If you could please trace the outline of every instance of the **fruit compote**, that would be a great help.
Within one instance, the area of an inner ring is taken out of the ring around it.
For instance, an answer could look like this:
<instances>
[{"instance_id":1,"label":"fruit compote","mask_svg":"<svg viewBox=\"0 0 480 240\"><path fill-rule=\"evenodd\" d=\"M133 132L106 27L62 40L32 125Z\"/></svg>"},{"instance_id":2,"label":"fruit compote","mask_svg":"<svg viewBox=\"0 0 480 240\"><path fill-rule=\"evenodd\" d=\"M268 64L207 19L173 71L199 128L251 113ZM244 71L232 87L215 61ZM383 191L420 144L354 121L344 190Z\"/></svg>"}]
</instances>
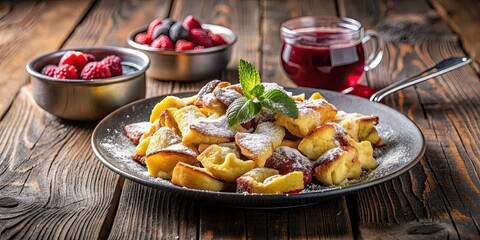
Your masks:
<instances>
[{"instance_id":1,"label":"fruit compote","mask_svg":"<svg viewBox=\"0 0 480 240\"><path fill-rule=\"evenodd\" d=\"M342 29L336 28L320 28L310 27L294 29L293 31L299 34L296 38L284 39L281 54L281 59L284 70L293 81L300 86L327 89L338 91L355 86L360 79L364 71L365 62L363 46L360 40L352 40L350 35Z\"/></svg>"}]
</instances>

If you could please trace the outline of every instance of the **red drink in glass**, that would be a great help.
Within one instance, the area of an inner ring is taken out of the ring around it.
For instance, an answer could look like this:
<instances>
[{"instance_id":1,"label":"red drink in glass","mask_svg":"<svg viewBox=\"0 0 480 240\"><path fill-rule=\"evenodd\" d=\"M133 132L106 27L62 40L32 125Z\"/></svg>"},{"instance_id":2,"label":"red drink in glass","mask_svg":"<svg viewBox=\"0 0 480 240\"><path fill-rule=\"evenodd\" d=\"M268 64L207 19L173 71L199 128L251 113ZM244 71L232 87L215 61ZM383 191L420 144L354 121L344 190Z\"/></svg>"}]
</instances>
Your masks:
<instances>
[{"instance_id":1,"label":"red drink in glass","mask_svg":"<svg viewBox=\"0 0 480 240\"><path fill-rule=\"evenodd\" d=\"M282 26L281 31L283 43L281 53L281 59L282 65L286 73L297 85L305 87L318 88L340 91L352 87L356 86L365 70L366 62L363 46L363 42L371 38L371 35L364 36L363 27L358 21L346 18L328 17L302 17L287 21ZM371 60L376 60L374 64L370 64L367 68L372 68L381 60L381 48Z\"/></svg>"}]
</instances>

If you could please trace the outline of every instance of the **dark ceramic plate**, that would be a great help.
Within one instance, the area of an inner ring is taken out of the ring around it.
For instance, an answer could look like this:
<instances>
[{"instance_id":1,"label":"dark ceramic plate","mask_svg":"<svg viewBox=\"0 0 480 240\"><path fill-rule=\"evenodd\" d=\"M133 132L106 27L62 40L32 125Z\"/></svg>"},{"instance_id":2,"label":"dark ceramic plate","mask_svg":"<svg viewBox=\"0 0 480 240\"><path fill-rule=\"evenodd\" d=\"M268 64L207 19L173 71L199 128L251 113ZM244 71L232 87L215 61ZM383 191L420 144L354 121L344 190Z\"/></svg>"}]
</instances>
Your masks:
<instances>
[{"instance_id":1,"label":"dark ceramic plate","mask_svg":"<svg viewBox=\"0 0 480 240\"><path fill-rule=\"evenodd\" d=\"M91 141L94 152L100 161L109 168L122 176L141 184L178 194L188 198L207 201L212 203L240 207L258 207L265 208L298 206L316 203L330 198L352 193L392 179L407 171L417 163L423 154L425 149L424 138L421 132L415 124L402 114L387 106L361 98L330 91L321 90L322 95L339 109L348 112L355 112L380 116L380 123L377 127L386 146L376 150L378 167L374 170L365 174L359 178L346 182L340 186L328 187L312 184L300 194L267 195L204 191L184 188L176 186L166 180L150 177L146 168L132 161L130 157L134 150L135 146L126 136L123 130L125 125L137 122L148 121L152 109L164 96L141 100L122 107L109 115L98 124L93 133ZM297 89L286 89L296 94L304 92L307 97L316 90L295 88ZM174 94L180 97L190 96L195 93Z\"/></svg>"}]
</instances>

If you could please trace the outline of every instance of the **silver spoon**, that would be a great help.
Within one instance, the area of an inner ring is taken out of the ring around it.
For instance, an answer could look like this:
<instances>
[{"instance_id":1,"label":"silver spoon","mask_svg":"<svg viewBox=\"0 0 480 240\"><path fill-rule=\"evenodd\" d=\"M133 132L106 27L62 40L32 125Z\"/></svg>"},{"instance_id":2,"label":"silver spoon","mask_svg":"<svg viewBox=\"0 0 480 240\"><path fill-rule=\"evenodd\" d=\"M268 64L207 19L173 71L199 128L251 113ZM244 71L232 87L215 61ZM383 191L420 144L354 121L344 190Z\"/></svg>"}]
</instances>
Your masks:
<instances>
[{"instance_id":1,"label":"silver spoon","mask_svg":"<svg viewBox=\"0 0 480 240\"><path fill-rule=\"evenodd\" d=\"M453 57L445 59L437 63L437 64L414 75L404 79L396 82L384 88L377 91L370 97L370 101L380 102L384 97L390 94L403 89L410 86L420 83L429 79L443 74L451 71L468 64L472 61L469 57L463 56L465 57Z\"/></svg>"}]
</instances>

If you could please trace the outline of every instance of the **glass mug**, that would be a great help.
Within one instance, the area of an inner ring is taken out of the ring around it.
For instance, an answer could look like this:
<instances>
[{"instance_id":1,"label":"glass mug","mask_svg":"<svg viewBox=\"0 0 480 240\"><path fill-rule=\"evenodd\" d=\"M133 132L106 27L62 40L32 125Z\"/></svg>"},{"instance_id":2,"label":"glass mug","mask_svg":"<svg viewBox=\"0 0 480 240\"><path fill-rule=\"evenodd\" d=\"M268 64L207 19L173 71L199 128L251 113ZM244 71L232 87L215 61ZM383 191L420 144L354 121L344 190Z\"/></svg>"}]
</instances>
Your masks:
<instances>
[{"instance_id":1,"label":"glass mug","mask_svg":"<svg viewBox=\"0 0 480 240\"><path fill-rule=\"evenodd\" d=\"M380 35L376 32L372 30L365 31L361 23L353 19L342 17L313 17L312 16L295 18L284 22L281 26L281 37L283 41L282 45L281 56L282 65L289 78L293 80L297 85L305 87L318 88L340 91L356 86L364 72L376 67L381 61L383 54L383 41ZM371 40L374 49L366 60L365 57L363 44Z\"/></svg>"}]
</instances>

